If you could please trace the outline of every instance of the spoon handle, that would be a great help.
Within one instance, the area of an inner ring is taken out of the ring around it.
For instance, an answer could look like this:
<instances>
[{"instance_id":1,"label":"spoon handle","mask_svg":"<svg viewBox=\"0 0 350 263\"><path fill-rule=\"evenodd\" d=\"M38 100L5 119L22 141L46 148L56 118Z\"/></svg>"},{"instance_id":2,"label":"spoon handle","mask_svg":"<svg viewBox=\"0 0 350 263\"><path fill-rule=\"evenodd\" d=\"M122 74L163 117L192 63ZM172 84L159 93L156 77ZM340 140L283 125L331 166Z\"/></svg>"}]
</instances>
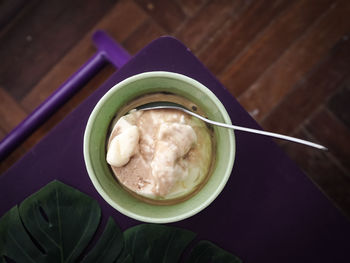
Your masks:
<instances>
[{"instance_id":1,"label":"spoon handle","mask_svg":"<svg viewBox=\"0 0 350 263\"><path fill-rule=\"evenodd\" d=\"M142 110L163 109L173 109L180 110L201 120L210 124L218 126L232 129L252 133L272 137L289 141L302 144L316 148L322 150L328 150L327 148L319 144L293 137L276 133L270 132L249 128L217 122L206 118L202 116L187 109L181 105L175 103L167 102L159 102L155 103L151 103L143 105L140 107L138 107L138 110Z\"/></svg>"},{"instance_id":2,"label":"spoon handle","mask_svg":"<svg viewBox=\"0 0 350 263\"><path fill-rule=\"evenodd\" d=\"M328 150L327 148L319 144L317 144L312 142L297 138L289 136L276 133L259 130L250 128L243 127L235 125L231 125L214 121L210 120L192 112L188 113L194 115L198 118L206 122L214 125L241 131L258 134L266 136L272 137L289 141L302 144L316 148L322 150Z\"/></svg>"}]
</instances>

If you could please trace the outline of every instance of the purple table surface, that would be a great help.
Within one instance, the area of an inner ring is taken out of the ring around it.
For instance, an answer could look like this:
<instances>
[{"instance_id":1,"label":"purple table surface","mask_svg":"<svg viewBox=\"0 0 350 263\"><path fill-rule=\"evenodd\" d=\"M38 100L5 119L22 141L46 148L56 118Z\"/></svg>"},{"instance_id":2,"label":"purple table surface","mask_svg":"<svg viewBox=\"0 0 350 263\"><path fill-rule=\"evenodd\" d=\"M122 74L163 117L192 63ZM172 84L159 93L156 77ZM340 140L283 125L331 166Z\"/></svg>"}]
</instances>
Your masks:
<instances>
[{"instance_id":1,"label":"purple table surface","mask_svg":"<svg viewBox=\"0 0 350 263\"><path fill-rule=\"evenodd\" d=\"M299 169L271 139L265 137L236 132L237 151L233 172L224 190L211 205L198 214L188 219L170 225L186 228L198 233L198 237L209 240L239 256L245 262L350 262L350 223ZM59 124L39 143L34 147L18 162L0 177L0 216L29 195L38 190L52 180L57 179L97 199L102 209L102 226L111 215L123 229L140 223L121 214L108 205L95 190L87 174L83 158L83 133L90 113L97 102L112 86L126 78L141 72L161 70L181 73L199 81L212 90L224 104L234 124L256 128L260 128L257 124L228 92L182 43L170 37L163 37L154 41L143 49L123 67L109 78L102 86Z\"/></svg>"}]
</instances>

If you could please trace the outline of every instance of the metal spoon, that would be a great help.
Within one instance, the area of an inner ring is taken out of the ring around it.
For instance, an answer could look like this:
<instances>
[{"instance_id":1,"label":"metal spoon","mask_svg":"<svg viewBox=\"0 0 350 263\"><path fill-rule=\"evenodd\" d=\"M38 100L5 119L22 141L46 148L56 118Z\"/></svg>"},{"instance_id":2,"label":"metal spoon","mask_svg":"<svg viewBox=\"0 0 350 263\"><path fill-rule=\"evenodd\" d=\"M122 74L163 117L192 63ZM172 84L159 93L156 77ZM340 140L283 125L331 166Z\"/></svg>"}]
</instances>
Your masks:
<instances>
[{"instance_id":1,"label":"metal spoon","mask_svg":"<svg viewBox=\"0 0 350 263\"><path fill-rule=\"evenodd\" d=\"M135 109L140 110L146 111L144 110L165 109L172 109L179 110L210 124L226 128L247 132L253 133L261 135L268 136L289 141L302 144L316 148L322 150L328 150L327 148L321 145L312 142L297 138L276 133L263 131L255 129L243 127L235 125L231 125L210 120L204 117L189 110L183 106L179 104L171 102L154 102L150 103L144 104Z\"/></svg>"}]
</instances>

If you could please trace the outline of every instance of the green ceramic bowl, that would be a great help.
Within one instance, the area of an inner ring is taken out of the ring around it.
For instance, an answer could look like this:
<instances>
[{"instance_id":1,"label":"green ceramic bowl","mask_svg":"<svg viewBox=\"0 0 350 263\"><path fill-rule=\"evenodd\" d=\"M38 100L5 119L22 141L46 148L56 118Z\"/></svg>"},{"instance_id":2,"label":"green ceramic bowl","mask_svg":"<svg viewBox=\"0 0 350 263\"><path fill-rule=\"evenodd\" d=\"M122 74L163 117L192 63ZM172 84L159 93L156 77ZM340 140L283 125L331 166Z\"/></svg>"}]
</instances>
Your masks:
<instances>
[{"instance_id":1,"label":"green ceramic bowl","mask_svg":"<svg viewBox=\"0 0 350 263\"><path fill-rule=\"evenodd\" d=\"M163 91L173 93L187 98L195 103L206 113L209 118L220 122L231 123L230 118L223 105L211 91L199 82L180 74L168 72L147 72L130 77L117 84L106 93L97 104L89 117L84 136L84 159L89 176L94 186L106 202L123 214L130 217L141 221L155 223L167 223L182 220L196 214L209 205L217 197L224 187L231 173L235 157L235 138L232 129L213 127L216 138L216 161L212 174L207 182L200 191L186 201L173 205L152 205L135 198L121 187L110 170L106 161L106 155L105 144L107 139L109 126L118 109L126 103L141 95Z\"/></svg>"}]
</instances>

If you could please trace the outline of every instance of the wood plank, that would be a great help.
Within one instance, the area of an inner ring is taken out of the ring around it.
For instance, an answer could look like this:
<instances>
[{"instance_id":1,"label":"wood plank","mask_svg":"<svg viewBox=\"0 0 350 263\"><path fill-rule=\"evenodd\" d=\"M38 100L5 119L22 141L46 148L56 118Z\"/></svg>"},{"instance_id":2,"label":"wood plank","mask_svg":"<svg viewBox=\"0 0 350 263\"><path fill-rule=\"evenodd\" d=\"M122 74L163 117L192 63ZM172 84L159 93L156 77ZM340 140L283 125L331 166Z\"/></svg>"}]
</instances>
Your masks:
<instances>
[{"instance_id":1,"label":"wood plank","mask_svg":"<svg viewBox=\"0 0 350 263\"><path fill-rule=\"evenodd\" d=\"M26 113L23 109L12 97L7 91L0 87L0 102L1 100L0 107L0 128L7 133L11 131L14 128L26 117Z\"/></svg>"},{"instance_id":2,"label":"wood plank","mask_svg":"<svg viewBox=\"0 0 350 263\"><path fill-rule=\"evenodd\" d=\"M7 133L2 129L0 127L0 141L5 137Z\"/></svg>"},{"instance_id":3,"label":"wood plank","mask_svg":"<svg viewBox=\"0 0 350 263\"><path fill-rule=\"evenodd\" d=\"M25 96L21 102L21 105L29 112L33 111L41 103L55 90L84 63L96 52L91 40L91 36L95 30L100 29L104 30L119 43L121 43L141 25L146 21L147 16L136 4L131 1L125 1L123 0L114 6L106 16L102 19L91 29L89 33L84 36L81 41L62 58L51 71L47 73L33 89Z\"/></svg>"},{"instance_id":4,"label":"wood plank","mask_svg":"<svg viewBox=\"0 0 350 263\"><path fill-rule=\"evenodd\" d=\"M297 144L289 143L284 144L284 148L288 154L320 188L334 203L337 206L350 218L350 177L346 174L333 162L334 158L330 152L325 152L306 147ZM294 135L297 137L308 140L315 141L315 139L311 136L303 129Z\"/></svg>"},{"instance_id":5,"label":"wood plank","mask_svg":"<svg viewBox=\"0 0 350 263\"><path fill-rule=\"evenodd\" d=\"M15 17L15 16L20 15L22 10L26 7L30 5L36 1L31 1L31 3L25 0L13 0L11 1L1 1L0 4L0 32L2 32L7 25L12 22Z\"/></svg>"},{"instance_id":6,"label":"wood plank","mask_svg":"<svg viewBox=\"0 0 350 263\"><path fill-rule=\"evenodd\" d=\"M349 41L341 40L330 53L326 55L322 63L319 64L305 79L295 86L295 88L276 106L274 108L267 117L262 120L261 123L264 129L275 131L280 133L291 134L321 105L325 103L328 97L335 92L344 80L349 75L350 61L350 45ZM343 114L347 115L350 111Z\"/></svg>"},{"instance_id":7,"label":"wood plank","mask_svg":"<svg viewBox=\"0 0 350 263\"><path fill-rule=\"evenodd\" d=\"M346 173L350 176L350 130L342 123L331 113L326 109L322 108L312 119L308 121L306 125L306 129L310 134L313 137L321 143L321 144L326 146L329 150L337 159L344 168Z\"/></svg>"},{"instance_id":8,"label":"wood plank","mask_svg":"<svg viewBox=\"0 0 350 263\"><path fill-rule=\"evenodd\" d=\"M330 50L340 38L350 31L350 20L348 16L350 12L350 2L346 0L338 2L330 9L327 12L320 20L315 23L305 35L291 46L274 64L270 66L258 80L253 83L249 89L243 94L239 98L240 103L245 107L248 112L255 112L254 119L261 120L267 116L272 109L289 93L298 81L303 81L306 75Z\"/></svg>"},{"instance_id":9,"label":"wood plank","mask_svg":"<svg viewBox=\"0 0 350 263\"><path fill-rule=\"evenodd\" d=\"M123 44L126 48L131 54L134 54L155 39L165 34L165 33L162 28L157 25L153 20L149 19L139 26L135 32L128 37L123 43Z\"/></svg>"},{"instance_id":10,"label":"wood plank","mask_svg":"<svg viewBox=\"0 0 350 263\"><path fill-rule=\"evenodd\" d=\"M0 174L4 172L23 156L26 152L34 146L54 127L61 121L73 110L84 100L98 88L115 70L111 65L108 65L102 69L92 80L87 83L88 84L76 94L50 118L30 136L12 153L7 157L4 161L0 162Z\"/></svg>"},{"instance_id":11,"label":"wood plank","mask_svg":"<svg viewBox=\"0 0 350 263\"><path fill-rule=\"evenodd\" d=\"M87 5L85 0L69 1L53 0L55 1L41 1L34 5L24 14L18 19L12 25L0 38L0 55L2 62L7 67L0 67L0 85L5 89L16 99L21 99L68 50L83 37L86 33L113 5L115 0L90 0Z\"/></svg>"},{"instance_id":12,"label":"wood plank","mask_svg":"<svg viewBox=\"0 0 350 263\"><path fill-rule=\"evenodd\" d=\"M212 41L215 35L227 21L240 12L247 6L250 1L238 0L240 1L222 0L215 1L211 1L207 4L193 17L187 20L184 24L175 35L178 38L188 47L195 53L201 48L208 44L208 42Z\"/></svg>"},{"instance_id":13,"label":"wood plank","mask_svg":"<svg viewBox=\"0 0 350 263\"><path fill-rule=\"evenodd\" d=\"M85 39L89 40L93 32L99 29L104 30L112 37L118 42L121 43L131 35L139 26L145 22L148 17L142 9L136 4L132 1L128 0L119 0L107 14L95 25L91 28L89 33Z\"/></svg>"},{"instance_id":14,"label":"wood plank","mask_svg":"<svg viewBox=\"0 0 350 263\"><path fill-rule=\"evenodd\" d=\"M333 96L329 101L328 106L331 111L350 129L350 103L349 105L350 99L350 77L343 85L340 89L340 91ZM348 70L350 67L350 65L348 65Z\"/></svg>"},{"instance_id":15,"label":"wood plank","mask_svg":"<svg viewBox=\"0 0 350 263\"><path fill-rule=\"evenodd\" d=\"M220 33L211 44L206 47L199 55L200 60L207 66L212 73L216 75L222 72L229 64L233 60L238 57L241 52L246 48L248 48L251 41L260 34L263 33L264 28L268 26L281 12L286 10L287 8L293 1L285 0L263 0L259 1L255 1L244 10L237 18L231 20L228 27L220 32ZM269 9L265 7L269 5Z\"/></svg>"},{"instance_id":16,"label":"wood plank","mask_svg":"<svg viewBox=\"0 0 350 263\"><path fill-rule=\"evenodd\" d=\"M191 17L197 13L203 6L209 0L177 0L178 3L181 8L185 14L189 17Z\"/></svg>"},{"instance_id":17,"label":"wood plank","mask_svg":"<svg viewBox=\"0 0 350 263\"><path fill-rule=\"evenodd\" d=\"M184 21L186 19L186 15L176 1L151 0L135 0L135 2L139 4L140 7L144 9L145 12L149 14L149 15L163 30L169 34L174 32Z\"/></svg>"},{"instance_id":18,"label":"wood plank","mask_svg":"<svg viewBox=\"0 0 350 263\"><path fill-rule=\"evenodd\" d=\"M293 1L287 12L281 15L271 23L269 27L261 34L254 41L245 51L242 55L237 58L219 77L222 82L236 98L249 88L270 65L274 63L289 46L299 38L322 13L329 9L333 0L302 0L300 1Z\"/></svg>"}]
</instances>

